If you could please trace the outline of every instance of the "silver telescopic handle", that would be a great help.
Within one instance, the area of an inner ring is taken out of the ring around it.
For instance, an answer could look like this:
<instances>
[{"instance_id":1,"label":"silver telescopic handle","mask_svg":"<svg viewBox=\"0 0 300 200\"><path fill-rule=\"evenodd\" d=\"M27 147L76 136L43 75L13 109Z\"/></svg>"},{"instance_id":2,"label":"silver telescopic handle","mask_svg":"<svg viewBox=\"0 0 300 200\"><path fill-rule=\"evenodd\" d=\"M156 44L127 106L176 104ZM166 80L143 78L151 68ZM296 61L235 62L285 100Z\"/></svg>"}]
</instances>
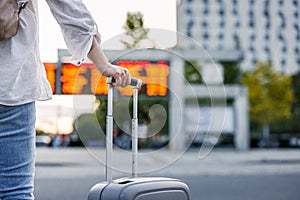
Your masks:
<instances>
[{"instance_id":1,"label":"silver telescopic handle","mask_svg":"<svg viewBox=\"0 0 300 200\"><path fill-rule=\"evenodd\" d=\"M137 164L138 146L138 116L137 112L138 108L138 88L134 87L133 88L134 92L133 97L133 110L132 127L132 177L137 177Z\"/></svg>"},{"instance_id":2,"label":"silver telescopic handle","mask_svg":"<svg viewBox=\"0 0 300 200\"><path fill-rule=\"evenodd\" d=\"M108 85L108 99L107 106L106 129L106 179L108 183L112 183L112 174L113 154L113 104L112 106L113 100L113 88L112 84L115 80L111 77L108 77L106 81ZM134 91L133 98L133 108L132 131L132 176L135 177L137 176L137 162L138 142L138 117L137 113L138 107L138 90L142 85L142 80L140 79L135 78L131 78L131 87L132 85Z\"/></svg>"},{"instance_id":3,"label":"silver telescopic handle","mask_svg":"<svg viewBox=\"0 0 300 200\"><path fill-rule=\"evenodd\" d=\"M108 84L108 96L107 107L106 126L106 179L108 183L111 183L112 181L112 173L113 155L113 104L112 106L113 100L113 86L110 84Z\"/></svg>"}]
</instances>

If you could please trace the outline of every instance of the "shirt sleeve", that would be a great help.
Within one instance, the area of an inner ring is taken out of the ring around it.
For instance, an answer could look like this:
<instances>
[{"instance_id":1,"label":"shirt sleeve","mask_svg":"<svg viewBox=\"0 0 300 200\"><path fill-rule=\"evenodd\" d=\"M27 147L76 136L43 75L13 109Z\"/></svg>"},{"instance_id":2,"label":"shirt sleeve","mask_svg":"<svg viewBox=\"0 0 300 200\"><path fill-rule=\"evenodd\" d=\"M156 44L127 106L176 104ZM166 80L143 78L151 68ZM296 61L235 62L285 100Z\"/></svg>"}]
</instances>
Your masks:
<instances>
[{"instance_id":1,"label":"shirt sleeve","mask_svg":"<svg viewBox=\"0 0 300 200\"><path fill-rule=\"evenodd\" d=\"M53 15L60 26L63 36L69 52L71 56L70 62L76 65L80 65L86 58L89 51L91 47L94 35L100 44L100 35L96 24L91 14L81 0L46 0L48 4Z\"/></svg>"}]
</instances>

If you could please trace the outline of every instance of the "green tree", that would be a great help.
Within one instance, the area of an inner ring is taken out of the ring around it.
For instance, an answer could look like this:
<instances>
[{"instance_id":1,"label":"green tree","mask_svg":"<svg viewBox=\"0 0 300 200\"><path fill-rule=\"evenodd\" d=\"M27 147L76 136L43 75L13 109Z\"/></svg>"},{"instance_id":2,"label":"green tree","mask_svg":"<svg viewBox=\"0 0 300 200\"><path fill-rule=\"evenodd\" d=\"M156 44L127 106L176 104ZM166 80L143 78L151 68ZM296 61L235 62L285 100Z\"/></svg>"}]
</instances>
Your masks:
<instances>
[{"instance_id":1,"label":"green tree","mask_svg":"<svg viewBox=\"0 0 300 200\"><path fill-rule=\"evenodd\" d=\"M241 78L241 74L242 74L237 62L229 62L231 61L223 62L221 60L220 64L223 66L224 72L224 84L235 84L239 83Z\"/></svg>"},{"instance_id":2,"label":"green tree","mask_svg":"<svg viewBox=\"0 0 300 200\"><path fill-rule=\"evenodd\" d=\"M271 63L258 63L255 71L245 73L242 80L242 84L246 85L248 87L250 106L250 119L251 121L260 125L263 127L263 138L267 141L269 140L270 132L270 123L290 118L291 116L291 108L293 100L293 91L291 85L291 78L287 75L275 72L272 67Z\"/></svg>"},{"instance_id":3,"label":"green tree","mask_svg":"<svg viewBox=\"0 0 300 200\"><path fill-rule=\"evenodd\" d=\"M185 61L184 66L185 72L185 76L186 80L190 83L194 83L199 84L203 83L202 77L201 74L201 66L199 62L193 61Z\"/></svg>"},{"instance_id":4,"label":"green tree","mask_svg":"<svg viewBox=\"0 0 300 200\"><path fill-rule=\"evenodd\" d=\"M124 45L125 47L130 48L143 48L148 47L146 48L154 47L154 42L149 39L148 36L149 29L148 29L144 27L144 23L143 14L140 12L128 12L126 22L124 27L125 31L125 36L121 41Z\"/></svg>"},{"instance_id":5,"label":"green tree","mask_svg":"<svg viewBox=\"0 0 300 200\"><path fill-rule=\"evenodd\" d=\"M294 94L294 99L292 113L293 111L292 129L292 131L296 132L300 132L300 122L299 124L300 118L300 71L292 76L292 82Z\"/></svg>"},{"instance_id":6,"label":"green tree","mask_svg":"<svg viewBox=\"0 0 300 200\"><path fill-rule=\"evenodd\" d=\"M277 122L272 124L271 127L272 132L279 133L290 133L295 134L300 133L300 87L300 72L297 73L291 76L294 99L292 106L292 118L287 121Z\"/></svg>"}]
</instances>

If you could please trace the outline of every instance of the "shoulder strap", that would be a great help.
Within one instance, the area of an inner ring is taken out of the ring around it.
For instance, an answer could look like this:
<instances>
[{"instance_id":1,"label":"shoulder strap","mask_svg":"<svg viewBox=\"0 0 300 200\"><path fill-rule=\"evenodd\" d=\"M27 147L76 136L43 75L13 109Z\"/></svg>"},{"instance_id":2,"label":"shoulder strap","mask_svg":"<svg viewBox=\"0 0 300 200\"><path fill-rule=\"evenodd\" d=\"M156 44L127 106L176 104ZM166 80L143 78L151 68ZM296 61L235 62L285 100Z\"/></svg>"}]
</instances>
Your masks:
<instances>
[{"instance_id":1,"label":"shoulder strap","mask_svg":"<svg viewBox=\"0 0 300 200\"><path fill-rule=\"evenodd\" d=\"M19 6L18 14L19 13L20 13L22 9L24 9L30 1L30 0L26 1L21 1L18 6Z\"/></svg>"},{"instance_id":2,"label":"shoulder strap","mask_svg":"<svg viewBox=\"0 0 300 200\"><path fill-rule=\"evenodd\" d=\"M18 13L19 7L18 9L18 4L16 0L1 0L0 5L0 41L5 40L12 37L13 36L17 33L19 21Z\"/></svg>"}]
</instances>

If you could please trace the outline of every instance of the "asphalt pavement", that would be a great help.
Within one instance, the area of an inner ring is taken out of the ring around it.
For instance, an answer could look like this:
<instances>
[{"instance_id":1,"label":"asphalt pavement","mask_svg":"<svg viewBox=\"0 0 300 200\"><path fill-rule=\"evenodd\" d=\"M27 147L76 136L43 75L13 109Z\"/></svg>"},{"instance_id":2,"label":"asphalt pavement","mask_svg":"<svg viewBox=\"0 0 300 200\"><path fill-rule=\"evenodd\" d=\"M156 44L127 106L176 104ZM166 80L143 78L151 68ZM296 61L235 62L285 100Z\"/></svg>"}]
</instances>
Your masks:
<instances>
[{"instance_id":1,"label":"asphalt pavement","mask_svg":"<svg viewBox=\"0 0 300 200\"><path fill-rule=\"evenodd\" d=\"M220 149L216 148L205 157L199 155L199 149L192 149L182 152L177 152L166 150L141 150L138 157L138 168L139 176L161 176L181 179L190 186L192 200L241 200L264 200L268 199L277 200L300 200L300 149L261 149L246 151L237 151L233 149ZM35 195L37 200L81 200L86 199L89 189L95 184L105 180L105 148L37 148L36 170L35 183ZM113 177L118 178L131 175L131 155L130 151L115 149L113 157Z\"/></svg>"}]
</instances>

